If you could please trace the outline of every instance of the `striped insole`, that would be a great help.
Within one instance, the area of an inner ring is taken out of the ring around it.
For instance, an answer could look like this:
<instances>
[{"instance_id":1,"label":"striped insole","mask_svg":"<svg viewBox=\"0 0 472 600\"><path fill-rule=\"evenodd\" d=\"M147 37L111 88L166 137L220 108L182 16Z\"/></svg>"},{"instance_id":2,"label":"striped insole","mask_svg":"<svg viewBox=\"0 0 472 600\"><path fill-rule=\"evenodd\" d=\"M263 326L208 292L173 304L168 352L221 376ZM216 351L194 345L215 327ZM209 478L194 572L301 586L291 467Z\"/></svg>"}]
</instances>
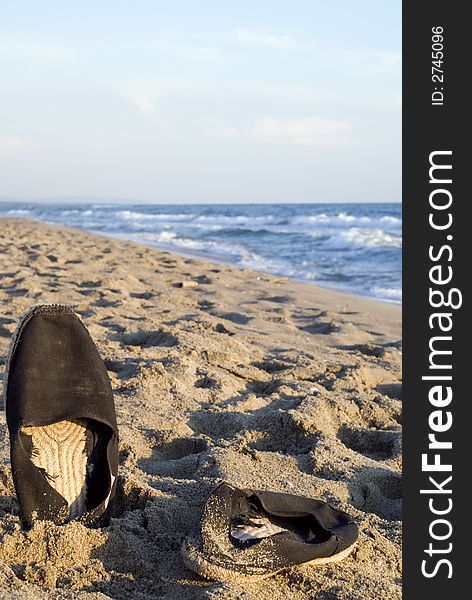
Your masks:
<instances>
[{"instance_id":1,"label":"striped insole","mask_svg":"<svg viewBox=\"0 0 472 600\"><path fill-rule=\"evenodd\" d=\"M287 530L274 524L267 518L257 518L253 517L243 520L246 522L241 522L232 526L231 533L232 537L242 541L248 541L270 537L278 533L286 531Z\"/></svg>"},{"instance_id":2,"label":"striped insole","mask_svg":"<svg viewBox=\"0 0 472 600\"><path fill-rule=\"evenodd\" d=\"M86 512L86 499L87 487L86 483L87 467L86 440L87 420L64 420L50 425L38 427L25 427L21 430L32 439L32 454L31 459L34 465L43 471L50 485L67 501L69 512L69 520L80 516Z\"/></svg>"},{"instance_id":3,"label":"striped insole","mask_svg":"<svg viewBox=\"0 0 472 600\"><path fill-rule=\"evenodd\" d=\"M245 542L249 542L271 537L279 533L285 532L289 532L295 535L298 540L307 543L319 541L319 537L310 529L302 530L291 527L288 522L286 528L272 522L268 516L264 516L256 517L252 516L239 516L232 524L230 533L232 538Z\"/></svg>"}]
</instances>

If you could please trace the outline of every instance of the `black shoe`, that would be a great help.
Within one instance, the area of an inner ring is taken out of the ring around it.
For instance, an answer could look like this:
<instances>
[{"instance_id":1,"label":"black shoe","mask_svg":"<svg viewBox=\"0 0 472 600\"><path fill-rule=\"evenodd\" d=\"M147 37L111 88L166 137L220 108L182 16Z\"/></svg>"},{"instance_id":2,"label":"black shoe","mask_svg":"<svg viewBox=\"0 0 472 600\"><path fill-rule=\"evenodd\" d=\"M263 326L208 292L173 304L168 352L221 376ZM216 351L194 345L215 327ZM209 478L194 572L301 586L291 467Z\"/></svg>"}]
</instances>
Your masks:
<instances>
[{"instance_id":1,"label":"black shoe","mask_svg":"<svg viewBox=\"0 0 472 600\"><path fill-rule=\"evenodd\" d=\"M5 377L6 416L10 435L11 461L14 482L24 526L31 526L35 519L49 520L60 524L75 518L94 525L106 523L110 501L115 494L118 465L118 435L112 390L106 369L95 345L80 318L69 307L60 305L40 305L32 308L21 320L13 339Z\"/></svg>"},{"instance_id":2,"label":"black shoe","mask_svg":"<svg viewBox=\"0 0 472 600\"><path fill-rule=\"evenodd\" d=\"M342 560L351 552L358 535L357 525L346 513L338 511L321 501L290 494L235 488L224 482L212 492L206 504L196 534L185 541L182 550L184 561L188 568L207 579L227 581L236 581L244 578L263 579L279 571L303 564L319 565Z\"/></svg>"}]
</instances>

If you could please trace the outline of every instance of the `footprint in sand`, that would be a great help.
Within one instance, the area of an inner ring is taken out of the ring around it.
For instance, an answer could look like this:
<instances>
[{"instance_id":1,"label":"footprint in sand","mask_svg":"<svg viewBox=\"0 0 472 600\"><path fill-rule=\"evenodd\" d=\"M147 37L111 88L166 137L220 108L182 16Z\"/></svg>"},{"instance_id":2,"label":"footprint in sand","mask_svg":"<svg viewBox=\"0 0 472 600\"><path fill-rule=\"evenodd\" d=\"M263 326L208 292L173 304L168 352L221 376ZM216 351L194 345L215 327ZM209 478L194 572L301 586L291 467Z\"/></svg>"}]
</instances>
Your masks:
<instances>
[{"instance_id":1,"label":"footprint in sand","mask_svg":"<svg viewBox=\"0 0 472 600\"><path fill-rule=\"evenodd\" d=\"M120 360L106 359L105 358L104 363L108 371L115 374L118 379L122 379L126 380L136 375L139 370L139 366L138 361L131 362L130 359L121 361Z\"/></svg>"},{"instance_id":2,"label":"footprint in sand","mask_svg":"<svg viewBox=\"0 0 472 600\"><path fill-rule=\"evenodd\" d=\"M402 500L402 482L400 474L385 469L375 468L361 468L353 480L349 485L353 505L360 510L367 513L373 513L387 520L397 520L401 518Z\"/></svg>"},{"instance_id":3,"label":"footprint in sand","mask_svg":"<svg viewBox=\"0 0 472 600\"><path fill-rule=\"evenodd\" d=\"M118 476L116 492L112 508L112 517L119 518L128 512L140 510L141 511L145 509L147 504L150 500L158 495L157 491L148 486L139 484L126 476Z\"/></svg>"},{"instance_id":4,"label":"footprint in sand","mask_svg":"<svg viewBox=\"0 0 472 600\"><path fill-rule=\"evenodd\" d=\"M205 374L195 382L194 386L197 388L208 389L214 389L212 390L221 389L222 386L221 383L214 378L206 374Z\"/></svg>"},{"instance_id":5,"label":"footprint in sand","mask_svg":"<svg viewBox=\"0 0 472 600\"><path fill-rule=\"evenodd\" d=\"M209 277L205 275L199 275L197 276L193 276L193 279L199 283L199 284L208 285L209 285L213 283L213 280Z\"/></svg>"},{"instance_id":6,"label":"footprint in sand","mask_svg":"<svg viewBox=\"0 0 472 600\"><path fill-rule=\"evenodd\" d=\"M358 429L347 427L342 427L338 433L338 437L343 444L348 448L356 452L374 460L383 461L398 457L401 453L401 433L396 431L364 429Z\"/></svg>"},{"instance_id":7,"label":"footprint in sand","mask_svg":"<svg viewBox=\"0 0 472 600\"><path fill-rule=\"evenodd\" d=\"M230 336L234 336L236 334L235 333L227 329L224 324L220 323L217 323L214 328L214 331L218 333L226 334Z\"/></svg>"},{"instance_id":8,"label":"footprint in sand","mask_svg":"<svg viewBox=\"0 0 472 600\"><path fill-rule=\"evenodd\" d=\"M329 335L329 334L340 331L342 324L338 321L333 319L328 322L320 321L316 321L309 324L299 327L300 330L311 334Z\"/></svg>"},{"instance_id":9,"label":"footprint in sand","mask_svg":"<svg viewBox=\"0 0 472 600\"><path fill-rule=\"evenodd\" d=\"M258 361L251 363L256 367L269 374L278 373L289 370L293 369L295 365L291 363L283 361L279 359L268 357L262 361Z\"/></svg>"},{"instance_id":10,"label":"footprint in sand","mask_svg":"<svg viewBox=\"0 0 472 600\"><path fill-rule=\"evenodd\" d=\"M242 313L234 312L223 313L221 312L213 312L212 314L217 317L231 322L236 324L243 325L247 324L252 318Z\"/></svg>"},{"instance_id":11,"label":"footprint in sand","mask_svg":"<svg viewBox=\"0 0 472 600\"><path fill-rule=\"evenodd\" d=\"M284 382L277 380L272 380L266 381L252 381L248 383L247 388L248 393L254 393L255 395L265 397L277 392Z\"/></svg>"},{"instance_id":12,"label":"footprint in sand","mask_svg":"<svg viewBox=\"0 0 472 600\"><path fill-rule=\"evenodd\" d=\"M289 303L294 301L294 298L290 296L286 295L282 295L280 296L263 296L259 297L259 300L280 304L282 304Z\"/></svg>"},{"instance_id":13,"label":"footprint in sand","mask_svg":"<svg viewBox=\"0 0 472 600\"><path fill-rule=\"evenodd\" d=\"M155 295L151 292L132 292L128 295L132 298L139 299L143 299L147 300L153 297Z\"/></svg>"},{"instance_id":14,"label":"footprint in sand","mask_svg":"<svg viewBox=\"0 0 472 600\"><path fill-rule=\"evenodd\" d=\"M402 383L387 383L378 385L375 389L380 393L389 397L390 398L400 400L402 399Z\"/></svg>"},{"instance_id":15,"label":"footprint in sand","mask_svg":"<svg viewBox=\"0 0 472 600\"><path fill-rule=\"evenodd\" d=\"M171 477L179 479L191 479L201 463L203 459L203 454L208 450L208 443L205 439L192 437L193 438L178 438L164 444L158 446L153 449L151 458L147 459L142 459L138 461L140 468L150 475L157 475L163 477Z\"/></svg>"},{"instance_id":16,"label":"footprint in sand","mask_svg":"<svg viewBox=\"0 0 472 600\"><path fill-rule=\"evenodd\" d=\"M254 450L268 452L275 452L294 456L298 456L310 453L315 449L318 439L317 434L306 430L302 423L292 414L283 410L274 410L265 414L258 415L252 424L253 433L252 431L253 440L249 443L249 447Z\"/></svg>"},{"instance_id":17,"label":"footprint in sand","mask_svg":"<svg viewBox=\"0 0 472 600\"><path fill-rule=\"evenodd\" d=\"M172 347L178 345L179 341L178 337L168 332L161 330L156 331L141 331L126 333L122 333L117 336L113 337L113 339L117 339L125 345L133 346L137 346L145 348L154 347Z\"/></svg>"},{"instance_id":18,"label":"footprint in sand","mask_svg":"<svg viewBox=\"0 0 472 600\"><path fill-rule=\"evenodd\" d=\"M19 297L24 296L28 294L29 290L28 288L17 288L16 287L12 288L4 289L5 293L12 297Z\"/></svg>"},{"instance_id":19,"label":"footprint in sand","mask_svg":"<svg viewBox=\"0 0 472 600\"><path fill-rule=\"evenodd\" d=\"M108 300L104 298L100 298L100 299L95 300L90 304L93 306L100 307L98 308L103 308L118 307L122 305L122 301L120 300Z\"/></svg>"},{"instance_id":20,"label":"footprint in sand","mask_svg":"<svg viewBox=\"0 0 472 600\"><path fill-rule=\"evenodd\" d=\"M199 300L198 303L199 308L202 310L208 311L212 309L216 306L216 303L208 300Z\"/></svg>"},{"instance_id":21,"label":"footprint in sand","mask_svg":"<svg viewBox=\"0 0 472 600\"><path fill-rule=\"evenodd\" d=\"M79 283L77 285L82 288L97 288L101 287L103 282L100 280L94 280L96 281L91 280L87 280Z\"/></svg>"}]
</instances>

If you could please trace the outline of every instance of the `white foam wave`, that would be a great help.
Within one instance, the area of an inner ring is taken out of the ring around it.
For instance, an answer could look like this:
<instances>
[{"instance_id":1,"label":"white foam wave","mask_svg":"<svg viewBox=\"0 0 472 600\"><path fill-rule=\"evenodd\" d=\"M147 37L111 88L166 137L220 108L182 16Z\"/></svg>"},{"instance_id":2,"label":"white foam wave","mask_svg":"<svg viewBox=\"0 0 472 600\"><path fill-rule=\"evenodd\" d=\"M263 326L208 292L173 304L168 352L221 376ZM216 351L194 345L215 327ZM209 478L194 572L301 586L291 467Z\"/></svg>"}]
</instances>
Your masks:
<instances>
[{"instance_id":1,"label":"white foam wave","mask_svg":"<svg viewBox=\"0 0 472 600\"><path fill-rule=\"evenodd\" d=\"M187 213L182 214L166 213L148 213L133 211L117 211L116 216L129 220L176 220L203 225L217 225L234 227L236 225L243 225L249 227L281 227L293 225L306 227L308 223L326 226L337 226L344 227L348 224L374 227L380 223L384 225L401 226L401 220L391 216L386 216L376 219L366 216L358 217L344 213L330 216L324 213L317 215L300 215L292 217L278 217L269 214L263 215L198 215Z\"/></svg>"},{"instance_id":2,"label":"white foam wave","mask_svg":"<svg viewBox=\"0 0 472 600\"><path fill-rule=\"evenodd\" d=\"M378 220L382 223L387 223L400 227L402 224L402 220L399 218L391 216L383 216Z\"/></svg>"},{"instance_id":3,"label":"white foam wave","mask_svg":"<svg viewBox=\"0 0 472 600\"><path fill-rule=\"evenodd\" d=\"M247 252L239 261L239 266L263 272L275 274L283 274L289 277L295 277L299 276L294 269L290 269L288 265L281 262L275 261L266 257L263 257L254 252Z\"/></svg>"},{"instance_id":4,"label":"white foam wave","mask_svg":"<svg viewBox=\"0 0 472 600\"><path fill-rule=\"evenodd\" d=\"M343 212L334 215L328 215L324 212L317 215L300 215L291 219L290 223L304 227L308 224L313 224L317 226L326 227L334 227L359 226L368 228L379 227L400 228L402 223L400 219L396 217L387 215L379 218L374 218L366 216L356 216Z\"/></svg>"},{"instance_id":5,"label":"white foam wave","mask_svg":"<svg viewBox=\"0 0 472 600\"><path fill-rule=\"evenodd\" d=\"M401 235L387 232L379 228L367 229L357 227L353 227L343 231L339 231L326 240L325 245L333 249L372 247L386 247L401 248L402 244L402 239ZM319 237L318 233L313 237Z\"/></svg>"},{"instance_id":6,"label":"white foam wave","mask_svg":"<svg viewBox=\"0 0 472 600\"><path fill-rule=\"evenodd\" d=\"M157 245L161 245L170 246L203 255L208 255L225 258L238 266L271 273L283 273L290 277L300 277L300 273L283 263L262 256L237 243L230 243L218 242L210 240L198 240L177 236L174 231L165 230L155 234L148 234L145 236L148 241ZM314 277L314 273L310 273Z\"/></svg>"},{"instance_id":7,"label":"white foam wave","mask_svg":"<svg viewBox=\"0 0 472 600\"><path fill-rule=\"evenodd\" d=\"M212 240L203 240L193 239L177 235L174 231L166 230L156 233L142 234L140 238L152 243L171 245L180 248L203 253L218 254L235 257L242 256L246 253L246 249L241 245L221 242L217 242Z\"/></svg>"},{"instance_id":8,"label":"white foam wave","mask_svg":"<svg viewBox=\"0 0 472 600\"><path fill-rule=\"evenodd\" d=\"M402 300L402 289L398 287L389 287L375 286L370 289L371 294L375 297L384 300L388 300L392 302L400 303Z\"/></svg>"},{"instance_id":9,"label":"white foam wave","mask_svg":"<svg viewBox=\"0 0 472 600\"><path fill-rule=\"evenodd\" d=\"M191 219L196 216L192 214L160 213L148 213L133 211L125 210L121 210L116 212L116 217L131 221L152 220L158 220L167 221L165 220L176 221L174 220L182 221Z\"/></svg>"},{"instance_id":10,"label":"white foam wave","mask_svg":"<svg viewBox=\"0 0 472 600\"><path fill-rule=\"evenodd\" d=\"M20 216L27 215L31 213L31 211L26 209L11 209L7 211L8 216L9 215L16 216Z\"/></svg>"},{"instance_id":11,"label":"white foam wave","mask_svg":"<svg viewBox=\"0 0 472 600\"><path fill-rule=\"evenodd\" d=\"M206 222L211 223L215 222L228 223L230 224L235 222L238 223L257 222L261 223L268 222L273 222L275 217L272 215L250 215L201 215L195 218L200 222Z\"/></svg>"},{"instance_id":12,"label":"white foam wave","mask_svg":"<svg viewBox=\"0 0 472 600\"><path fill-rule=\"evenodd\" d=\"M237 233L238 229L256 233L265 230L278 234L306 235L315 237L330 234L332 229L337 231L349 228L372 230L372 234L365 234L366 245L370 244L368 238L374 239L377 235L374 231L380 229L395 233L401 230L401 219L390 215L375 218L367 216L356 216L343 211L331 216L325 212L315 215L298 215L292 216L271 214L255 215L233 214L235 215L183 213L167 211L163 212L147 212L143 210L122 209L111 212L118 223L122 223L123 230L130 228L135 231L149 229L153 222L163 227L179 224L189 228L212 232L224 229L232 230ZM80 209L61 210L61 217L74 217L81 218L85 216L109 221L110 215L109 211L98 210L93 207L86 210ZM396 242L386 241L386 245L395 245ZM380 245L373 241L373 245Z\"/></svg>"}]
</instances>

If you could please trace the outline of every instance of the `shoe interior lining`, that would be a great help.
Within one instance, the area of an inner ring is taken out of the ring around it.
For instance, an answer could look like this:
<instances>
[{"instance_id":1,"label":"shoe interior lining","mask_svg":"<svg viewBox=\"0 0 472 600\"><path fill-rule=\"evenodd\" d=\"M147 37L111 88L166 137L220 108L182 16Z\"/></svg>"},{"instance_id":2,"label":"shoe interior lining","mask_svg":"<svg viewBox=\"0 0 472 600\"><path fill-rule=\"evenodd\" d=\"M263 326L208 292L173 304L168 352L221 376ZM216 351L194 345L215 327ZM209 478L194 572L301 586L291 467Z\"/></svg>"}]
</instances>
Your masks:
<instances>
[{"instance_id":1,"label":"shoe interior lining","mask_svg":"<svg viewBox=\"0 0 472 600\"><path fill-rule=\"evenodd\" d=\"M288 517L275 516L264 510L257 497L253 496L241 506L241 510L231 518L230 534L235 542L245 545L252 545L266 538L282 533L288 533L297 540L306 543L320 543L326 541L330 536L329 532L322 528L316 519L312 515Z\"/></svg>"}]
</instances>

